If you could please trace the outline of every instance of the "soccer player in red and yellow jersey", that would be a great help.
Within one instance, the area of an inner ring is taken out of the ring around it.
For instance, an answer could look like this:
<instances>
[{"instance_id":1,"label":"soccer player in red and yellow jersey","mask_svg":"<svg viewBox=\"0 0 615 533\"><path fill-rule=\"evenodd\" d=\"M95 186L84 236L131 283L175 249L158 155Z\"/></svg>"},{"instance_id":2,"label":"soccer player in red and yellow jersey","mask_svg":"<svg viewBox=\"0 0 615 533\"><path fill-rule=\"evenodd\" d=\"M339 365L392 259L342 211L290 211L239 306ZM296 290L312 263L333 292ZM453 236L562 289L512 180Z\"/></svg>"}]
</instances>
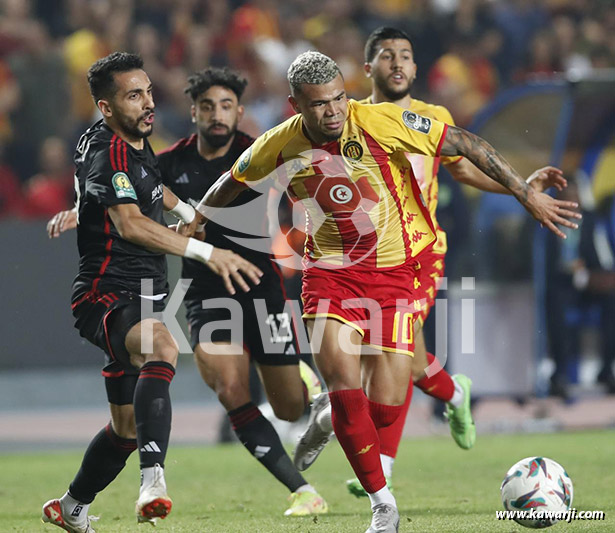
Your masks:
<instances>
[{"instance_id":1,"label":"soccer player in red and yellow jersey","mask_svg":"<svg viewBox=\"0 0 615 533\"><path fill-rule=\"evenodd\" d=\"M396 501L387 487L380 460L378 427L395 421L404 403L411 374L415 290L409 281L415 274L416 258L436 241L434 227L415 183L408 186L395 158L408 152L432 156L464 156L508 188L536 219L559 235L564 235L554 224L576 227L568 218L577 216L574 202L563 202L533 191L492 147L474 134L407 111L393 104L365 105L347 99L342 76L335 62L318 52L307 52L298 56L287 71L291 90L289 101L298 115L263 134L209 190L197 208L207 219L216 215L216 209L227 205L248 186L254 187L267 178L285 186L290 196L305 206L308 220L303 283L304 316L310 335L315 361L329 389L318 410L330 400L333 429L350 463L370 499L373 515L369 533L398 531L399 517ZM299 461L303 470L315 460L308 447L321 447L321 440L329 437L316 429L310 436Z\"/></svg>"},{"instance_id":2,"label":"soccer player in red and yellow jersey","mask_svg":"<svg viewBox=\"0 0 615 533\"><path fill-rule=\"evenodd\" d=\"M456 180L484 191L509 194L509 190L489 177L467 159L461 156L449 157L445 156L431 157L407 152L404 156L408 174L416 179L427 204L436 232L436 241L431 249L425 251L419 258L418 279L412 280L417 290L422 307L415 325L415 346L412 371L414 383L428 395L446 402L451 432L458 445L465 449L471 448L475 440L475 429L470 410L470 379L462 375L451 377L439 364L433 354L427 353L422 330L422 326L434 303L439 280L444 277L444 261L447 248L446 234L435 219L438 199L438 169L442 163ZM409 36L403 31L388 27L382 27L373 31L368 38L365 47L365 69L367 77L372 80L372 94L361 102L377 104L384 102L393 103L416 114L443 122L454 126L453 118L445 107L431 104L411 97L410 90L416 75L417 68L413 58L413 48ZM395 422L379 430L382 464L386 477L390 479L394 462L412 395L413 383L411 379L403 410ZM535 172L527 181L540 193L551 186L561 189L567 185L559 168L545 167ZM367 496L358 479L347 481L348 491L357 496ZM427 375L424 369L433 364L432 371Z\"/></svg>"}]
</instances>

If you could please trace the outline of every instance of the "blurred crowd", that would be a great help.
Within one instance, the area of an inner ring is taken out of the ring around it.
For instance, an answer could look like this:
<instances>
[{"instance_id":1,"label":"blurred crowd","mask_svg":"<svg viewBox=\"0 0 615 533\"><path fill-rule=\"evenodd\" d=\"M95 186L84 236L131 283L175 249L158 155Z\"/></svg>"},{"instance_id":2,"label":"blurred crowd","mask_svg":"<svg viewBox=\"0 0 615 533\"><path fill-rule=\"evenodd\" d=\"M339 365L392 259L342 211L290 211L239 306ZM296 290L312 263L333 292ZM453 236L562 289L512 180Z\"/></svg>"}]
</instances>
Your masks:
<instances>
[{"instance_id":1,"label":"blurred crowd","mask_svg":"<svg viewBox=\"0 0 615 533\"><path fill-rule=\"evenodd\" d=\"M535 77L547 77L563 73L582 74L594 68L607 68L615 65L615 0L118 0L0 0L0 216L45 217L72 204L72 152L79 134L98 117L87 88L86 71L95 60L117 49L140 53L156 90L157 120L154 148L160 149L191 132L189 105L183 91L188 74L209 65L228 65L243 72L251 81L244 99L248 113L241 128L256 135L287 117L291 112L287 104L286 68L297 54L314 47L336 59L344 74L350 95L361 99L368 94L368 84L363 72L363 47L366 36L379 25L392 25L408 31L413 36L418 74L413 90L415 96L448 106L459 125L467 126L476 112L502 88Z\"/></svg>"}]
</instances>

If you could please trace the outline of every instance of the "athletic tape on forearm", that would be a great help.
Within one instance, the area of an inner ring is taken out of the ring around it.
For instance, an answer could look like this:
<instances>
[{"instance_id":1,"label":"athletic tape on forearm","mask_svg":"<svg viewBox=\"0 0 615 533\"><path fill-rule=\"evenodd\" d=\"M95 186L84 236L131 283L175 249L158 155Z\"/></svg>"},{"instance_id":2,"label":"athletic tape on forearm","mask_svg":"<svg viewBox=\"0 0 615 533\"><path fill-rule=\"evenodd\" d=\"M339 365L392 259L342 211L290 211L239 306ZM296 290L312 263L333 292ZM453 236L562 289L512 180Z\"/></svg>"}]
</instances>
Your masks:
<instances>
[{"instance_id":1,"label":"athletic tape on forearm","mask_svg":"<svg viewBox=\"0 0 615 533\"><path fill-rule=\"evenodd\" d=\"M207 262L210 258L212 254L214 248L211 244L203 242L193 238L189 238L188 244L186 248L184 253L184 257L195 260L203 262Z\"/></svg>"},{"instance_id":2,"label":"athletic tape on forearm","mask_svg":"<svg viewBox=\"0 0 615 533\"><path fill-rule=\"evenodd\" d=\"M174 208L170 209L168 212L186 224L190 224L194 219L196 215L195 209L190 205L180 200Z\"/></svg>"}]
</instances>

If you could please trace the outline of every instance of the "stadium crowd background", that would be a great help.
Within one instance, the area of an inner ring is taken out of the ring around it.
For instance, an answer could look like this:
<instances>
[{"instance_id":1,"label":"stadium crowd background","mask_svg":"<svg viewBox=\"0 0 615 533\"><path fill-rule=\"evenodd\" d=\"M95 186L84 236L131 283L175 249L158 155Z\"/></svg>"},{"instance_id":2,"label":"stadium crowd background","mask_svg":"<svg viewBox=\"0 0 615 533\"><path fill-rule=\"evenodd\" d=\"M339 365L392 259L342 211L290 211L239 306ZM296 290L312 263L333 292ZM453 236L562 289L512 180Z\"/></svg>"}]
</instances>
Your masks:
<instances>
[{"instance_id":1,"label":"stadium crowd background","mask_svg":"<svg viewBox=\"0 0 615 533\"><path fill-rule=\"evenodd\" d=\"M192 133L188 100L183 91L188 75L209 65L229 66L242 72L250 81L243 100L247 112L240 128L255 136L293 114L287 102L286 69L297 54L315 48L339 62L350 96L361 99L371 91L363 70L363 48L367 35L378 26L389 25L408 31L413 38L418 74L412 90L413 96L448 107L459 126L469 127L477 113L502 89L534 79L551 79L567 75L581 76L595 69L615 68L615 0L98 0L0 0L0 220L40 219L41 223L59 210L70 208L73 202L72 153L79 134L99 117L86 83L86 71L95 60L117 49L140 53L154 85L157 124L151 142L157 151ZM451 236L447 268L449 276L474 275L480 266L473 262L471 220L476 216L479 194L462 188L441 171L440 220ZM488 279L510 281L531 280L531 242L525 238L525 248L515 247L514 255L502 254L492 269L478 270Z\"/></svg>"},{"instance_id":2,"label":"stadium crowd background","mask_svg":"<svg viewBox=\"0 0 615 533\"><path fill-rule=\"evenodd\" d=\"M313 47L334 58L343 70L350 96L363 99L369 92L369 84L363 73L363 47L367 34L380 25L392 25L405 29L413 36L418 74L412 95L448 107L459 125L468 127L475 113L491 100L498 90L533 77L552 77L559 73L615 66L615 2L602 0L255 0L4 0L0 1L0 139L2 153L0 216L20 215L45 217L72 203L71 157L77 134L96 119L96 110L88 91L85 74L92 61L117 49L141 53L155 88L157 116L154 146L159 149L192 132L188 102L183 92L188 74L209 65L228 65L242 72L251 80L244 100L249 114L241 127L256 135L290 115L290 107L285 103L288 90L284 73L295 55Z\"/></svg>"}]
</instances>

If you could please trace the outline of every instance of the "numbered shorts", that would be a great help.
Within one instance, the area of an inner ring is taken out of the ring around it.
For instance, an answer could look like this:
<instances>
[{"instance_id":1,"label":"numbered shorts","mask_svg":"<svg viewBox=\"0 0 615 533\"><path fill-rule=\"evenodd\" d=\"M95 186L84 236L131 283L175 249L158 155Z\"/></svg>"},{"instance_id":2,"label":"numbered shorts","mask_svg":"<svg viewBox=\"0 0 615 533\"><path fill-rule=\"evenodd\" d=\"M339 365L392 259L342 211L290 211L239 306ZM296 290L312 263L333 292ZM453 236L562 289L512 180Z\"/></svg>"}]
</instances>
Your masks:
<instances>
[{"instance_id":1,"label":"numbered shorts","mask_svg":"<svg viewBox=\"0 0 615 533\"><path fill-rule=\"evenodd\" d=\"M279 280L271 282L264 276L260 285L253 288L248 294L238 291L234 296L218 292L215 298L211 298L211 291L203 291L202 298L192 293L184 301L186 307L192 350L200 343L231 343L241 346L249 353L251 360L264 365L298 365L299 359L292 314L289 305L285 310L286 298Z\"/></svg>"},{"instance_id":2,"label":"numbered shorts","mask_svg":"<svg viewBox=\"0 0 615 533\"><path fill-rule=\"evenodd\" d=\"M105 365L102 371L105 381L108 399L110 403L118 405L132 404L136 383L140 370L130 364L130 357L125 345L126 336L132 327L146 318L152 318L156 312L161 312L164 308L164 301L147 301L143 307L141 295L127 291L114 291L112 292L89 292L75 298L71 306L76 326L81 336L105 351Z\"/></svg>"},{"instance_id":3,"label":"numbered shorts","mask_svg":"<svg viewBox=\"0 0 615 533\"><path fill-rule=\"evenodd\" d=\"M413 288L417 270L413 263L393 269L372 271L351 269L323 269L312 267L303 271L302 297L304 306L303 320L315 318L332 318L345 323L357 330L362 337L362 343L379 351L394 352L414 356L414 343L413 326L420 312L420 306Z\"/></svg>"},{"instance_id":4,"label":"numbered shorts","mask_svg":"<svg viewBox=\"0 0 615 533\"><path fill-rule=\"evenodd\" d=\"M413 282L416 293L420 302L421 308L418 319L422 325L425 322L434 304L438 290L444 277L445 265L445 255L441 253L437 253L430 250L419 255L417 263L415 267L417 276Z\"/></svg>"}]
</instances>

